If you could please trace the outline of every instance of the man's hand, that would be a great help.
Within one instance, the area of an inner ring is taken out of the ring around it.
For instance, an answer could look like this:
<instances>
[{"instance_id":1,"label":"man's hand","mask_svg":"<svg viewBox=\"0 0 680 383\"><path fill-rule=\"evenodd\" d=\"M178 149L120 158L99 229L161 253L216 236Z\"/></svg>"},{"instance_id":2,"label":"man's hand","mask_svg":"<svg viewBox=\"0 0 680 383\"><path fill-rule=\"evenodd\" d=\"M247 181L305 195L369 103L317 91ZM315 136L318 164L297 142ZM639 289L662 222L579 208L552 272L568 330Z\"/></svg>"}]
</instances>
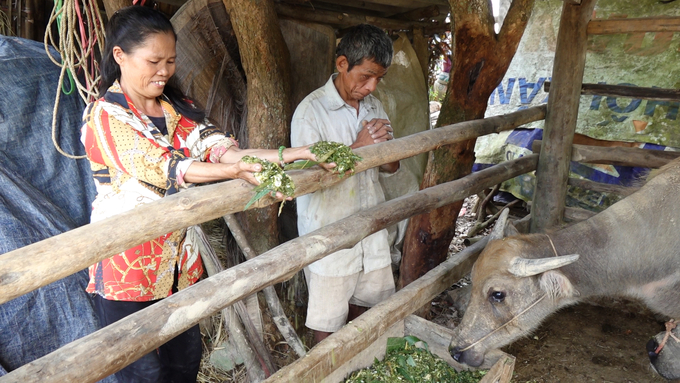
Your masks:
<instances>
[{"instance_id":1,"label":"man's hand","mask_svg":"<svg viewBox=\"0 0 680 383\"><path fill-rule=\"evenodd\" d=\"M393 138L393 130L388 120L384 119L373 119L370 121L362 121L363 128L358 134L357 139L350 147L354 149L394 139Z\"/></svg>"}]
</instances>

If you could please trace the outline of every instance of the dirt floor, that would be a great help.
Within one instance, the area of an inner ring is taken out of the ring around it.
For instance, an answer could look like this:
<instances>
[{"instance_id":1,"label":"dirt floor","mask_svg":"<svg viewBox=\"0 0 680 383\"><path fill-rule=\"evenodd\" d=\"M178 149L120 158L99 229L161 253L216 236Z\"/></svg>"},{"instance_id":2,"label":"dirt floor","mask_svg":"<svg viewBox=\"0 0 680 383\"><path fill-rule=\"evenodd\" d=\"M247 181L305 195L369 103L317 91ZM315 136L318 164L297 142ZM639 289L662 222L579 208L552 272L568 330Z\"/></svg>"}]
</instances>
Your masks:
<instances>
[{"instance_id":1,"label":"dirt floor","mask_svg":"<svg viewBox=\"0 0 680 383\"><path fill-rule=\"evenodd\" d=\"M620 383L666 382L651 370L646 354L645 345L649 338L663 330L663 324L643 307L634 302L611 299L603 299L596 302L584 303L563 310L549 318L541 327L530 336L502 349L517 358L512 383L582 382L607 382ZM452 242L450 249L453 254L465 247L463 242L469 229L478 221L473 211L477 197L467 198L458 220L456 236ZM434 300L432 307L432 321L450 327L456 326L460 319L446 291ZM205 363L199 378L199 382L246 382L247 378L242 365L228 373L216 370ZM271 352L280 367L294 360L294 356L272 327L268 326L271 330L268 335ZM525 213L519 204L512 212L518 217ZM451 287L450 291L466 284L466 279ZM308 342L309 338L302 327L301 331L303 340ZM206 339L206 357L209 356L210 340ZM479 234L489 233L487 228Z\"/></svg>"}]
</instances>

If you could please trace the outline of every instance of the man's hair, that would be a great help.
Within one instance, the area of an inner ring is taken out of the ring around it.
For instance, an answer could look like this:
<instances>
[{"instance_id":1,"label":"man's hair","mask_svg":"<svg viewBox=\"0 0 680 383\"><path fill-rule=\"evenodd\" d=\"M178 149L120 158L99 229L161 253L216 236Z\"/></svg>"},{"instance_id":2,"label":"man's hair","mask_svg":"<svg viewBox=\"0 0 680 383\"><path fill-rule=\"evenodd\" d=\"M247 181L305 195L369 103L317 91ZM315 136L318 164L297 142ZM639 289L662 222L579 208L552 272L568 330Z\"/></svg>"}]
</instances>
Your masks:
<instances>
[{"instance_id":1,"label":"man's hair","mask_svg":"<svg viewBox=\"0 0 680 383\"><path fill-rule=\"evenodd\" d=\"M371 60L380 65L386 69L390 66L392 60L393 52L392 42L389 36L381 29L375 26L367 24L361 24L351 28L341 40L336 50L336 57L345 56L349 62L348 72L356 65L361 65L365 59Z\"/></svg>"}]
</instances>

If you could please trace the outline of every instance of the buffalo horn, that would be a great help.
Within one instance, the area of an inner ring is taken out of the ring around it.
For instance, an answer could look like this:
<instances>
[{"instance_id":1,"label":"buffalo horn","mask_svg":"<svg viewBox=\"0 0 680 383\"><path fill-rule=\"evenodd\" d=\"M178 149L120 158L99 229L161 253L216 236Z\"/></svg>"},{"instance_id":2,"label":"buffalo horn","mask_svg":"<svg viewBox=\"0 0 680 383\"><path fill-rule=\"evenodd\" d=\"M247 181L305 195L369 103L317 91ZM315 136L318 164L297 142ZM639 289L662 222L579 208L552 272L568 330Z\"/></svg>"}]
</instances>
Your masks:
<instances>
[{"instance_id":1,"label":"buffalo horn","mask_svg":"<svg viewBox=\"0 0 680 383\"><path fill-rule=\"evenodd\" d=\"M489 235L489 241L501 239L504 237L504 232L508 217L509 209L504 208L499 217L492 231Z\"/></svg>"},{"instance_id":2,"label":"buffalo horn","mask_svg":"<svg viewBox=\"0 0 680 383\"><path fill-rule=\"evenodd\" d=\"M511 263L508 270L510 273L518 277L527 277L539 274L551 270L559 268L572 263L579 259L579 254L572 254L568 255L554 257L535 259L530 259L519 257L515 258Z\"/></svg>"}]
</instances>

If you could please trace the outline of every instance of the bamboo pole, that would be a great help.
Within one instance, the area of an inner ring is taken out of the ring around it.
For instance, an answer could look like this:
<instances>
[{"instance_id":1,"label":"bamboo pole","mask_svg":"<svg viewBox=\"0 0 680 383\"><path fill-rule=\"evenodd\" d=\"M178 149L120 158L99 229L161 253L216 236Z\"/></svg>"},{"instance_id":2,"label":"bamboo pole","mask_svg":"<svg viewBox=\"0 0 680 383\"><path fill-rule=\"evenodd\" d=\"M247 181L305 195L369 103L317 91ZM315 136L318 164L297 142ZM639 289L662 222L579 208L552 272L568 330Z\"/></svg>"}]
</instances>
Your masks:
<instances>
[{"instance_id":1,"label":"bamboo pole","mask_svg":"<svg viewBox=\"0 0 680 383\"><path fill-rule=\"evenodd\" d=\"M13 251L0 255L0 304L81 270L105 258L167 233L242 210L252 196L253 186L240 179L191 189L136 208L107 219L84 226ZM513 129L518 126L545 118L545 106L538 106L506 115L464 122L357 149L355 153L363 157L363 161L357 164L356 171L360 172L379 165L396 161L445 145L492 133ZM317 168L306 170L289 172L296 185L296 196L304 195L335 184L344 180L335 174ZM252 207L266 206L278 201L270 197L265 197Z\"/></svg>"},{"instance_id":2,"label":"bamboo pole","mask_svg":"<svg viewBox=\"0 0 680 383\"><path fill-rule=\"evenodd\" d=\"M680 32L680 17L647 17L645 18L635 18L613 19L600 20L596 19L589 22L587 26L587 35L615 34L657 32Z\"/></svg>"},{"instance_id":3,"label":"bamboo pole","mask_svg":"<svg viewBox=\"0 0 680 383\"><path fill-rule=\"evenodd\" d=\"M533 202L535 206L541 206L532 215L531 232L541 232L560 224L564 213L566 194L566 187L569 171L571 152L578 112L580 93L586 58L587 42L586 27L591 18L596 0L583 0L582 4L576 5L567 3L563 5L562 13L557 41L552 80L555 84L554 89L550 94L543 136L545 143L542 147L538 168Z\"/></svg>"},{"instance_id":4,"label":"bamboo pole","mask_svg":"<svg viewBox=\"0 0 680 383\"><path fill-rule=\"evenodd\" d=\"M664 101L680 101L680 89L669 89L642 87L621 85L599 84L594 84L584 83L581 87L581 95L594 95L620 97L625 97L637 99ZM544 84L544 91L550 92L551 83L547 80Z\"/></svg>"},{"instance_id":5,"label":"bamboo pole","mask_svg":"<svg viewBox=\"0 0 680 383\"><path fill-rule=\"evenodd\" d=\"M0 383L13 382L94 382L119 370L167 341L209 315L263 288L288 279L307 265L333 252L351 247L367 236L409 217L461 200L470 195L503 181L536 169L537 155L533 154L511 161L505 162L457 180L432 187L404 197L397 198L355 214L303 236L285 243L259 256L202 281L149 307L69 344L43 357L25 365L0 378ZM409 291L417 290L413 294L429 299L434 296L418 290L415 284ZM92 350L102 349L102 345L112 345L106 352L93 353ZM452 283L453 277L447 274Z\"/></svg>"}]
</instances>

